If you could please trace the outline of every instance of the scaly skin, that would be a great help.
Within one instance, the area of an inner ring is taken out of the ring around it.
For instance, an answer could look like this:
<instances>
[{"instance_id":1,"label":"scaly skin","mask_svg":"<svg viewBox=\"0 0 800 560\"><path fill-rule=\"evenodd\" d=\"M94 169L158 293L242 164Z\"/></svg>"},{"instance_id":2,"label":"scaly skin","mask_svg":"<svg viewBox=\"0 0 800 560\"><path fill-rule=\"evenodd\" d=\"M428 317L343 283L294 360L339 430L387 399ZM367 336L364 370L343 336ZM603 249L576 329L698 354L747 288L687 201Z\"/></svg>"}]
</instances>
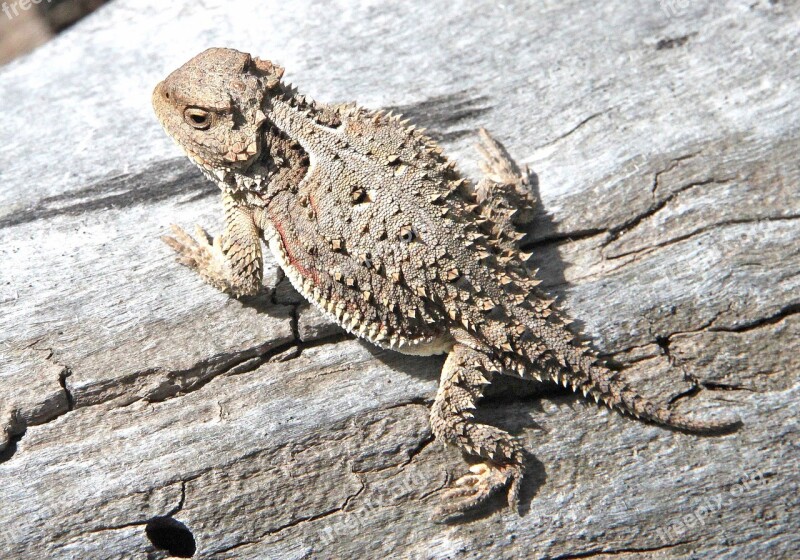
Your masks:
<instances>
[{"instance_id":1,"label":"scaly skin","mask_svg":"<svg viewBox=\"0 0 800 560\"><path fill-rule=\"evenodd\" d=\"M235 296L257 293L261 286L261 239L265 241L297 290L349 331L385 348L418 355L448 353L430 419L435 436L483 459L445 494L439 513L444 518L480 505L496 492L509 486L509 504L516 506L524 453L516 439L498 428L474 422L471 411L494 373L557 381L618 409L645 419L692 432L723 432L737 424L692 421L637 395L566 329L567 320L537 288L538 282L516 245L523 234L515 229L533 219L526 173L521 173L497 142L481 130L484 177L474 188L462 177L435 142L397 117L349 105L325 105L314 102L281 82L283 68L230 49L210 49L192 59L157 86L152 96L155 110L166 131L222 190L226 221L222 235L212 242L200 227L196 240L174 225L174 236L164 239L179 255L179 262L197 270L208 283Z\"/></svg>"}]
</instances>

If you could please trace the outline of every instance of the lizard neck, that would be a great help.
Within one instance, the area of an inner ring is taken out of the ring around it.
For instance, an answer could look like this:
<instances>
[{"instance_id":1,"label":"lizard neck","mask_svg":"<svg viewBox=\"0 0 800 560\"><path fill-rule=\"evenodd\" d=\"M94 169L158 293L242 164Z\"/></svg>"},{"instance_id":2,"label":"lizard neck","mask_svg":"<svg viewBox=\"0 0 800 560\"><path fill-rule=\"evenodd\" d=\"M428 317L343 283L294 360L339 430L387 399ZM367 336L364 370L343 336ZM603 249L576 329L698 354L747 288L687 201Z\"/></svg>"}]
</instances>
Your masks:
<instances>
[{"instance_id":1,"label":"lizard neck","mask_svg":"<svg viewBox=\"0 0 800 560\"><path fill-rule=\"evenodd\" d=\"M341 123L339 114L328 105L316 103L308 97L301 95L289 85L280 84L277 91L265 101L264 112L266 118L262 128L260 140L260 154L252 164L243 172L234 174L228 186L235 191L247 191L261 200L263 205L267 205L276 194L282 191L297 192L300 184L308 173L314 147L301 140L312 137L316 128L329 130L338 127Z\"/></svg>"},{"instance_id":2,"label":"lizard neck","mask_svg":"<svg viewBox=\"0 0 800 560\"><path fill-rule=\"evenodd\" d=\"M342 122L338 111L328 104L316 102L308 96L301 94L290 85L281 83L278 87L277 93L269 98L267 117L272 116L274 121L281 121L280 126L293 137L299 137L293 133L302 131L285 130L292 125L285 119L290 116L292 124L311 123L329 128L338 128Z\"/></svg>"}]
</instances>

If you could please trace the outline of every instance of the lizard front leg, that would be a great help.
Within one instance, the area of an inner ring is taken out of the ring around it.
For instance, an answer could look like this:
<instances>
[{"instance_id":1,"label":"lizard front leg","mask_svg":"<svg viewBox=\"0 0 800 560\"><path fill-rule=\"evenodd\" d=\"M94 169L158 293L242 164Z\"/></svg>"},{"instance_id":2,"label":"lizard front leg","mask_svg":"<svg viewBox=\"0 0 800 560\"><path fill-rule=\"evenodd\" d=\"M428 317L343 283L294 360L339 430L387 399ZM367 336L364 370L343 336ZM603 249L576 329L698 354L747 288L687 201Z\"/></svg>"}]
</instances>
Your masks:
<instances>
[{"instance_id":1,"label":"lizard front leg","mask_svg":"<svg viewBox=\"0 0 800 560\"><path fill-rule=\"evenodd\" d=\"M510 506L516 508L518 500L518 485L523 473L523 459L522 448L515 438L499 428L474 421L472 411L491 377L487 356L458 342L450 352L443 367L440 384L430 415L431 428L437 438L457 446L469 454L481 457L484 462L471 466L470 473L461 477L442 497L442 503L436 510L436 517L445 518L462 513L483 503L497 492L510 485L508 497Z\"/></svg>"},{"instance_id":2,"label":"lizard front leg","mask_svg":"<svg viewBox=\"0 0 800 560\"><path fill-rule=\"evenodd\" d=\"M229 192L223 192L222 198L225 211L225 216L223 233L212 240L202 227L196 225L196 239L176 225L172 226L173 236L163 236L162 240L178 253L177 261L194 270L208 283L220 290L238 297L258 294L262 284L263 266L260 231L256 225L252 209L238 203Z\"/></svg>"}]
</instances>

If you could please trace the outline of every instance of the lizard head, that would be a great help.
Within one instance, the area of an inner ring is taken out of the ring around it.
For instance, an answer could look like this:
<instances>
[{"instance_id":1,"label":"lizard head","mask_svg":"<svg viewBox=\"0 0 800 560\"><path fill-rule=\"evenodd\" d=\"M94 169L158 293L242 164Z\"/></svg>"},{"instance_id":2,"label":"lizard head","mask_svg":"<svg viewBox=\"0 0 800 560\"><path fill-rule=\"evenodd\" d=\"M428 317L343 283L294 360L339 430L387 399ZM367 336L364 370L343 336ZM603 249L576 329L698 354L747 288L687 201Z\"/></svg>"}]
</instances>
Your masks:
<instances>
[{"instance_id":1,"label":"lizard head","mask_svg":"<svg viewBox=\"0 0 800 560\"><path fill-rule=\"evenodd\" d=\"M155 113L166 131L186 152L193 161L208 171L223 175L228 171L245 171L261 152L259 129L266 118L262 107L268 92L279 85L284 68L232 49L213 48L200 53L171 74L156 86L152 98Z\"/></svg>"}]
</instances>

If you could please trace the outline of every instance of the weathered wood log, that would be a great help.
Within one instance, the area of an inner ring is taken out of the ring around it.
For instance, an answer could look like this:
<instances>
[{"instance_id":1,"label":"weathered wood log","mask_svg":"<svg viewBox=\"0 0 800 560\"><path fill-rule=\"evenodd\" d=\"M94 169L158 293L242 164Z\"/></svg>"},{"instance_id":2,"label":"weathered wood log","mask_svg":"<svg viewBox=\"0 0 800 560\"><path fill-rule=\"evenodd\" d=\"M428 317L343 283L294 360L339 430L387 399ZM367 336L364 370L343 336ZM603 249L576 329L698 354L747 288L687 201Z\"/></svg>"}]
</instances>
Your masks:
<instances>
[{"instance_id":1,"label":"weathered wood log","mask_svg":"<svg viewBox=\"0 0 800 560\"><path fill-rule=\"evenodd\" d=\"M203 558L601 558L619 555L667 557L788 557L800 549L798 510L800 311L800 79L797 2L730 1L704 6L669 0L658 2L370 3L324 7L315 3L205 1L185 5L119 0L0 74L0 339L0 551L8 558L163 558L166 536ZM222 214L215 191L166 138L150 111L149 90L169 71L211 44L236 47L283 63L289 79L318 99L396 108L431 130L469 173L475 173L474 132L485 125L537 174L541 207L528 241L544 280L599 350L625 367L625 376L641 393L699 417L740 416L745 425L731 436L697 437L630 420L548 385L506 385L485 400L483 416L519 435L529 453L521 516L496 503L488 512L459 524L439 525L427 519L445 485L465 469L457 451L433 442L426 418L443 360L385 353L348 337L299 300L268 258L265 295L238 301L217 293L177 263L159 239L170 223L218 225Z\"/></svg>"}]
</instances>

